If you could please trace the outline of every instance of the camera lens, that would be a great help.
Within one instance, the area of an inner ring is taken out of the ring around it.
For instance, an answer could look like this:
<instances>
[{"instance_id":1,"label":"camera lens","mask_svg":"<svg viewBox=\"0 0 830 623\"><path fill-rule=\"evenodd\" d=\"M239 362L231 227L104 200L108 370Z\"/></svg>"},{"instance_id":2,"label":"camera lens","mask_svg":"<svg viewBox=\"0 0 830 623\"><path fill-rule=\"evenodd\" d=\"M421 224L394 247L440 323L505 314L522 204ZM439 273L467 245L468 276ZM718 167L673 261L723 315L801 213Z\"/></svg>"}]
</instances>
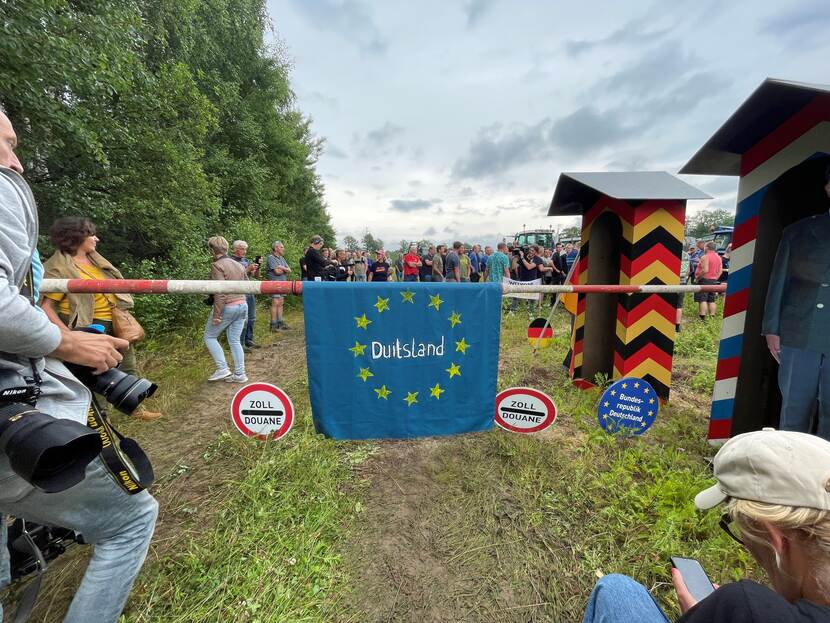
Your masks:
<instances>
[{"instance_id":1,"label":"camera lens","mask_svg":"<svg viewBox=\"0 0 830 623\"><path fill-rule=\"evenodd\" d=\"M125 414L129 415L147 398L153 395L157 389L157 385L146 379L127 374L116 368L112 368L99 375L92 374L92 369L76 365L68 365L69 368L78 379L91 390L101 395L118 410Z\"/></svg>"},{"instance_id":2,"label":"camera lens","mask_svg":"<svg viewBox=\"0 0 830 623\"><path fill-rule=\"evenodd\" d=\"M96 383L92 389L100 394L118 410L128 415L138 407L141 402L155 393L158 386L148 380L124 373L116 368L112 368L94 378Z\"/></svg>"},{"instance_id":3,"label":"camera lens","mask_svg":"<svg viewBox=\"0 0 830 623\"><path fill-rule=\"evenodd\" d=\"M41 412L29 405L21 403L12 403L0 407L0 451L8 457L12 470L29 483L48 493L54 493L68 489L83 480L86 467L99 453L102 447L99 435L81 423L71 420L55 418Z\"/></svg>"}]
</instances>

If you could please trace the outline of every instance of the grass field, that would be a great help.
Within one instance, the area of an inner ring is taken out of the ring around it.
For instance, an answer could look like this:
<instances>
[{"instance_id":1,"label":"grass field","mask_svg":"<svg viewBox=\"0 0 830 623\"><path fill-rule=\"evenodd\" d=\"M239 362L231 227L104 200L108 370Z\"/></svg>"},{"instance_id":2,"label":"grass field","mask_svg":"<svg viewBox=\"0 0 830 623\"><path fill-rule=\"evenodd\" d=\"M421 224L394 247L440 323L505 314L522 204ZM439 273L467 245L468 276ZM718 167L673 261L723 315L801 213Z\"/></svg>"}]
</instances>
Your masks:
<instances>
[{"instance_id":1,"label":"grass field","mask_svg":"<svg viewBox=\"0 0 830 623\"><path fill-rule=\"evenodd\" d=\"M275 382L291 394L300 417L290 435L272 444L251 443L229 429L229 388L206 387L202 382L211 367L195 336L154 347L145 365L148 376L176 380L176 391L165 390L156 403L167 413L163 426L128 424L156 461L162 514L150 556L138 580L124 618L129 622L442 621L578 621L596 577L606 572L628 573L644 583L673 615L676 611L667 562L671 555L698 557L714 581L721 582L758 573L748 555L717 529L718 513L697 514L692 505L693 494L711 482L709 462L715 451L704 442L720 323L700 323L690 310L676 345L673 396L653 426L642 438L620 439L603 434L596 422L597 391L578 391L567 381L561 362L567 348L567 314L556 315L554 345L534 355L526 341L527 315L506 316L503 323L499 386L528 385L547 391L557 403L560 416L549 430L530 436L494 431L448 438L376 443L332 442L315 433L311 422L301 329L260 339L275 342L252 357L248 372L252 379ZM76 551L50 581L57 588L43 618L57 621L84 559ZM293 327L301 327L302 315L296 310L288 317Z\"/></svg>"}]
</instances>

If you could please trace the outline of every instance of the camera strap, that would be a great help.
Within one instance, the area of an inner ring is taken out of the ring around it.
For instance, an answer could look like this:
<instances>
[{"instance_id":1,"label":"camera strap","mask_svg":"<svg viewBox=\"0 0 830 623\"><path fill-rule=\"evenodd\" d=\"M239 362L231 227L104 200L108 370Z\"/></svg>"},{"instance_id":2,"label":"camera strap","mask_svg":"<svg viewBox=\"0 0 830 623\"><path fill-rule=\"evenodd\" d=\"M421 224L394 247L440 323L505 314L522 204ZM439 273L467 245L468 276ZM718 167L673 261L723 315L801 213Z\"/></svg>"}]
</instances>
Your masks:
<instances>
[{"instance_id":1,"label":"camera strap","mask_svg":"<svg viewBox=\"0 0 830 623\"><path fill-rule=\"evenodd\" d=\"M140 446L136 441L121 434L110 422L104 410L100 409L93 396L91 406L88 412L87 425L100 436L102 444L101 456L105 465L125 492L130 495L137 494L150 486L154 480L154 474L151 462Z\"/></svg>"},{"instance_id":2,"label":"camera strap","mask_svg":"<svg viewBox=\"0 0 830 623\"><path fill-rule=\"evenodd\" d=\"M29 618L36 602L40 589L44 574L47 569L47 563L41 551L26 528L25 521L23 521L21 537L23 541L30 550L37 562L38 567L37 573L23 593L18 603L17 609L11 623L25 623Z\"/></svg>"}]
</instances>

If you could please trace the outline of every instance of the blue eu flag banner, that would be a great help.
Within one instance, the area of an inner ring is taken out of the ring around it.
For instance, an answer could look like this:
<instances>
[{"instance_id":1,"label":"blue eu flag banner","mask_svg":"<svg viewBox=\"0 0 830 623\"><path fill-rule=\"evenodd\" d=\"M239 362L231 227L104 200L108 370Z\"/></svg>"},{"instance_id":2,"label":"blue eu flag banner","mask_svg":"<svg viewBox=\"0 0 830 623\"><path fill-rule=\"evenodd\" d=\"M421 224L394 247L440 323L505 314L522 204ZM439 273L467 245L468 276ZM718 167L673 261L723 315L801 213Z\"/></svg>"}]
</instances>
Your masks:
<instances>
[{"instance_id":1,"label":"blue eu flag banner","mask_svg":"<svg viewBox=\"0 0 830 623\"><path fill-rule=\"evenodd\" d=\"M491 429L494 421L500 327L501 284L362 283L304 282L303 292L310 398L316 430L334 439L363 439L404 438L461 433Z\"/></svg>"}]
</instances>

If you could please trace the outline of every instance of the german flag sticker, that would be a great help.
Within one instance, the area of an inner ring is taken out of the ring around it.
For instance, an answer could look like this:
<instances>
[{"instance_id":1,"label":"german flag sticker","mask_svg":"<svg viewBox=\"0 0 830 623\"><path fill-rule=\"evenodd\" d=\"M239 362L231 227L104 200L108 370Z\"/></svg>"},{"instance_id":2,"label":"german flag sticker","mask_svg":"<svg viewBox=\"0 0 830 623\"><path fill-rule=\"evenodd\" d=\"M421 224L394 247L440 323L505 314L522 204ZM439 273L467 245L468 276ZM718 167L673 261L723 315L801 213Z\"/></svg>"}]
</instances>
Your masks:
<instances>
[{"instance_id":1,"label":"german flag sticker","mask_svg":"<svg viewBox=\"0 0 830 623\"><path fill-rule=\"evenodd\" d=\"M553 337L553 329L549 326L545 329L546 319L538 318L532 321L529 326L527 331L528 341L531 346L535 347L537 339L539 339L539 347L542 348L548 347Z\"/></svg>"}]
</instances>

